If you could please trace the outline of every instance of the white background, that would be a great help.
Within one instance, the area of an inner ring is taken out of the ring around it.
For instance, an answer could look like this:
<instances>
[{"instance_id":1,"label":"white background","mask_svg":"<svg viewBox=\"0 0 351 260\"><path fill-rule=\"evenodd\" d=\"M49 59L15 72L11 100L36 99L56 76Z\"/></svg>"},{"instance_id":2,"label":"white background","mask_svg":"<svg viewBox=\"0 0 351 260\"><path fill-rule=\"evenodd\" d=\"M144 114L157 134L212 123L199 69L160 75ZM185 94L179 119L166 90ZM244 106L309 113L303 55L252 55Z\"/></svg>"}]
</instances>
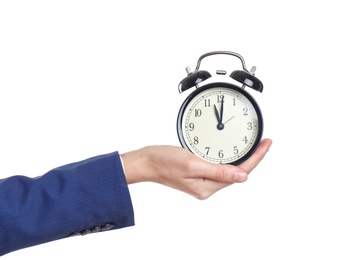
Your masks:
<instances>
[{"instance_id":1,"label":"white background","mask_svg":"<svg viewBox=\"0 0 351 260\"><path fill-rule=\"evenodd\" d=\"M160 144L179 145L175 127L178 110L187 94L178 94L178 83L186 76L185 67L195 68L198 57L209 51L224 50L237 52L243 56L248 67L257 66L256 76L265 84L263 93L250 92L260 104L265 120L264 136L272 139L274 143L265 159L252 173L246 183L234 185L217 193L207 200L200 201L183 193L153 183L141 183L130 186L135 213L136 226L115 231L58 241L15 252L2 257L7 260L29 257L39 259L56 259L80 257L107 259L343 259L351 259L350 169L349 164L350 130L350 26L351 22L348 1L224 1L163 1L159 0L113 1L30 1L2 0L0 7L0 178L19 174L35 177L61 165L117 150L121 153L147 145ZM204 69L219 64L218 69L222 69L219 60L208 58L202 65ZM240 69L234 58L229 58L233 62L231 70Z\"/></svg>"}]
</instances>

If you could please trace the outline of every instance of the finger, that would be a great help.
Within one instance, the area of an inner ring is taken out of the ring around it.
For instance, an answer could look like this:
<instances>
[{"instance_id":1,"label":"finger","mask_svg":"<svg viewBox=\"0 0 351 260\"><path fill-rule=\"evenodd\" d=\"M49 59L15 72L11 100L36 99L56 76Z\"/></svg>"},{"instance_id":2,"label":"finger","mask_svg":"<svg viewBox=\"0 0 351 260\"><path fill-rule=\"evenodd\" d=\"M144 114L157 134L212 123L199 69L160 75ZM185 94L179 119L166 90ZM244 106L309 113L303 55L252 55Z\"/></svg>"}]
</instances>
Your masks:
<instances>
[{"instance_id":1,"label":"finger","mask_svg":"<svg viewBox=\"0 0 351 260\"><path fill-rule=\"evenodd\" d=\"M238 166L240 168L246 172L249 173L255 168L264 157L269 150L272 144L272 140L268 139L263 139L265 140L262 140L259 146L252 156L247 160Z\"/></svg>"},{"instance_id":2,"label":"finger","mask_svg":"<svg viewBox=\"0 0 351 260\"><path fill-rule=\"evenodd\" d=\"M239 168L234 166L228 165L217 165L216 169L217 170L213 172L212 180L214 180L218 182L229 183L239 182L243 182L247 180L247 174Z\"/></svg>"},{"instance_id":3,"label":"finger","mask_svg":"<svg viewBox=\"0 0 351 260\"><path fill-rule=\"evenodd\" d=\"M226 183L242 182L246 181L247 177L247 173L238 167L230 165L226 165L216 164L211 163L201 160L201 163L202 167L197 166L196 170L192 171L195 176L192 177L194 177L207 179L215 182Z\"/></svg>"}]
</instances>

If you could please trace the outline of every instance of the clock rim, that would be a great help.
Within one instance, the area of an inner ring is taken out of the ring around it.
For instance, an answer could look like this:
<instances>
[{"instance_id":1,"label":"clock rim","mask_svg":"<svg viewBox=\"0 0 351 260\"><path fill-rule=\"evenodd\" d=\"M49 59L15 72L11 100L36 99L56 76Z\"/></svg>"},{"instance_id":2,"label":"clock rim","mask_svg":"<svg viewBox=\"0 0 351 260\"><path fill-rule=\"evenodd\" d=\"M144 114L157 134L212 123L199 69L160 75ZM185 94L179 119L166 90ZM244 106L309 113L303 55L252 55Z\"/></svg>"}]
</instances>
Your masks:
<instances>
[{"instance_id":1,"label":"clock rim","mask_svg":"<svg viewBox=\"0 0 351 260\"><path fill-rule=\"evenodd\" d=\"M177 120L177 132L179 141L182 147L186 149L194 154L200 158L202 157L192 152L185 141L184 135L182 129L182 121L184 112L188 104L200 93L209 89L218 88L228 88L237 91L246 97L253 106L257 114L258 122L257 137L254 143L247 153L243 156L236 160L225 164L238 165L242 163L248 159L256 150L260 143L262 139L264 126L263 123L263 118L261 110L256 100L252 96L252 95L240 87L231 83L223 82L214 82L202 86L193 91L184 101L181 106L178 113ZM207 161L209 160L203 159Z\"/></svg>"}]
</instances>

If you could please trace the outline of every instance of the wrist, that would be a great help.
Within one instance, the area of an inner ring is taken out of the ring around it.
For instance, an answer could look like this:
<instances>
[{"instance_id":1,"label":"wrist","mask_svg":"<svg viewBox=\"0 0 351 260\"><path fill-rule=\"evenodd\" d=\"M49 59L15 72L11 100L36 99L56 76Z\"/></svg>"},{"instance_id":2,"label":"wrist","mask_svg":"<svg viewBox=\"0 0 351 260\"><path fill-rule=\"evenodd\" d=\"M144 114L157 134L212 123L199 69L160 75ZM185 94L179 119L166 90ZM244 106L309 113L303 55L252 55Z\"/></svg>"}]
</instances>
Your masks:
<instances>
[{"instance_id":1,"label":"wrist","mask_svg":"<svg viewBox=\"0 0 351 260\"><path fill-rule=\"evenodd\" d=\"M121 154L121 158L127 183L127 184L131 184L141 182L149 181L149 179L146 173L148 172L147 169L147 161L148 163L147 153L143 153L140 148L139 150L136 150Z\"/></svg>"}]
</instances>

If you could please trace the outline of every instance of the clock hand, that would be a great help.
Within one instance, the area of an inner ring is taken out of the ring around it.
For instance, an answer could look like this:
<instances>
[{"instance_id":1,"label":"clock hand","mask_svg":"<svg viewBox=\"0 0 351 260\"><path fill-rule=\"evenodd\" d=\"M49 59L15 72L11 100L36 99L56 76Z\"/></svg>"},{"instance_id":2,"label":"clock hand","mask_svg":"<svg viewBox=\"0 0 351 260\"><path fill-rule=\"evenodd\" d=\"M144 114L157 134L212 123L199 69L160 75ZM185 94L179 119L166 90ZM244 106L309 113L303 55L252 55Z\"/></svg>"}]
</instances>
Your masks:
<instances>
[{"instance_id":1,"label":"clock hand","mask_svg":"<svg viewBox=\"0 0 351 260\"><path fill-rule=\"evenodd\" d=\"M218 123L220 122L220 120L219 113L215 104L214 103L215 112Z\"/></svg>"},{"instance_id":2,"label":"clock hand","mask_svg":"<svg viewBox=\"0 0 351 260\"><path fill-rule=\"evenodd\" d=\"M220 123L222 123L223 117L223 107L224 99L224 95L222 96L221 105L221 110Z\"/></svg>"},{"instance_id":3,"label":"clock hand","mask_svg":"<svg viewBox=\"0 0 351 260\"><path fill-rule=\"evenodd\" d=\"M214 105L216 117L218 122L217 127L218 130L223 130L224 126L223 122L222 124L222 119L220 118L219 113L217 109L216 105ZM223 109L222 110L223 112Z\"/></svg>"},{"instance_id":4,"label":"clock hand","mask_svg":"<svg viewBox=\"0 0 351 260\"><path fill-rule=\"evenodd\" d=\"M230 118L225 122L222 124L225 124L235 117L235 115Z\"/></svg>"}]
</instances>

